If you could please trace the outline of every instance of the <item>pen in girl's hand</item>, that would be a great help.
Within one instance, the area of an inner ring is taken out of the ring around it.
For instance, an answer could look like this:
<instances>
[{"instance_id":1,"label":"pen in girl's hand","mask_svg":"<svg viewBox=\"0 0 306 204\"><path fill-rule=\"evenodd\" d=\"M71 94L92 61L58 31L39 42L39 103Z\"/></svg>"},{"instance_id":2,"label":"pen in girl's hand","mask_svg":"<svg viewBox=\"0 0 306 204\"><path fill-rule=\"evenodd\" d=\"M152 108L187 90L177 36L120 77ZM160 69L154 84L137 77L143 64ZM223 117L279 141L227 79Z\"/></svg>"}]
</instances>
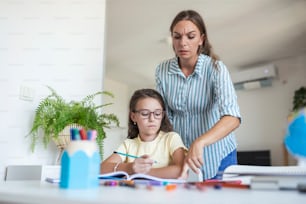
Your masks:
<instances>
[{"instance_id":1,"label":"pen in girl's hand","mask_svg":"<svg viewBox=\"0 0 306 204\"><path fill-rule=\"evenodd\" d=\"M127 154L120 152L115 151L112 153L119 154L120 155L129 157L134 158L140 158L140 157L133 155Z\"/></svg>"}]
</instances>

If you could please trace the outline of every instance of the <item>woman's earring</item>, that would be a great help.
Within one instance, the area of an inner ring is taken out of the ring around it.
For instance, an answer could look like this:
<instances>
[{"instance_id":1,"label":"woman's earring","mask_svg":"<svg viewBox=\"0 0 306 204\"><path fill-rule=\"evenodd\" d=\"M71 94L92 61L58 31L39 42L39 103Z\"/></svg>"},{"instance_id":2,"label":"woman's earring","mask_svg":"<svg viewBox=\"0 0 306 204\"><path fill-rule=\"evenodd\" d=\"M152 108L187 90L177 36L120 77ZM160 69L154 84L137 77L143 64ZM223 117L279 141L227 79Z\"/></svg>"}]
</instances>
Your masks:
<instances>
[{"instance_id":1,"label":"woman's earring","mask_svg":"<svg viewBox=\"0 0 306 204\"><path fill-rule=\"evenodd\" d=\"M136 125L136 122L134 122L134 125Z\"/></svg>"}]
</instances>

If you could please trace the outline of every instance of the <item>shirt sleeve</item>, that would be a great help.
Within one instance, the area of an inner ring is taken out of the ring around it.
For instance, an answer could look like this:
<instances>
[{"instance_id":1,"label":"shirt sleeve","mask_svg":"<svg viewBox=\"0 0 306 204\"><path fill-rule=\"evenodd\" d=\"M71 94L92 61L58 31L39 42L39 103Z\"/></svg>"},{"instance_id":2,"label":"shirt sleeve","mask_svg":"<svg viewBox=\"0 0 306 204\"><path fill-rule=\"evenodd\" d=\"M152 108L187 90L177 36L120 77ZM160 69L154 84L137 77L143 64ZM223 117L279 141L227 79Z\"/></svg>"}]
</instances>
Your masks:
<instances>
[{"instance_id":1,"label":"shirt sleeve","mask_svg":"<svg viewBox=\"0 0 306 204\"><path fill-rule=\"evenodd\" d=\"M221 117L227 115L233 116L239 118L240 122L241 121L241 117L239 108L237 100L237 96L228 70L224 64L220 61L217 62L218 68L214 70L214 93L215 93Z\"/></svg>"},{"instance_id":2,"label":"shirt sleeve","mask_svg":"<svg viewBox=\"0 0 306 204\"><path fill-rule=\"evenodd\" d=\"M169 141L169 148L171 156L172 156L175 151L179 148L183 148L187 153L187 151L188 150L183 143L181 138L178 133L174 132L170 132L168 133Z\"/></svg>"}]
</instances>

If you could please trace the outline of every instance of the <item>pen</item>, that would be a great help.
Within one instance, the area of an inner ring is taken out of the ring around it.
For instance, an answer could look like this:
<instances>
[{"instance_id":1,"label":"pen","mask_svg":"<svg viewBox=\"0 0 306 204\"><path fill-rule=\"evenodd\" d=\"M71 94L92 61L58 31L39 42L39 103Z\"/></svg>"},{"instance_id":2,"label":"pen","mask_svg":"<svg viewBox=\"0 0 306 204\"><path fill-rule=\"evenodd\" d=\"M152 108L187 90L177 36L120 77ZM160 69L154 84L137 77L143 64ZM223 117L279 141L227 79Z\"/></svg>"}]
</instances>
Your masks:
<instances>
[{"instance_id":1,"label":"pen","mask_svg":"<svg viewBox=\"0 0 306 204\"><path fill-rule=\"evenodd\" d=\"M112 153L119 154L120 155L129 157L134 158L141 158L138 156L132 155L123 153L121 152L115 151ZM154 163L157 163L157 161L154 161Z\"/></svg>"},{"instance_id":2,"label":"pen","mask_svg":"<svg viewBox=\"0 0 306 204\"><path fill-rule=\"evenodd\" d=\"M222 183L221 186L224 187L233 188L246 189L250 189L250 186L246 184L242 184L228 183Z\"/></svg>"},{"instance_id":3,"label":"pen","mask_svg":"<svg viewBox=\"0 0 306 204\"><path fill-rule=\"evenodd\" d=\"M87 140L92 140L92 132L93 131L89 130L87 132Z\"/></svg>"},{"instance_id":4,"label":"pen","mask_svg":"<svg viewBox=\"0 0 306 204\"><path fill-rule=\"evenodd\" d=\"M80 140L81 139L79 131L77 128L71 128L70 130L71 140Z\"/></svg>"},{"instance_id":5,"label":"pen","mask_svg":"<svg viewBox=\"0 0 306 204\"><path fill-rule=\"evenodd\" d=\"M127 154L120 152L115 151L112 153L119 154L120 155L129 157L134 158L140 158L140 157L133 155Z\"/></svg>"},{"instance_id":6,"label":"pen","mask_svg":"<svg viewBox=\"0 0 306 204\"><path fill-rule=\"evenodd\" d=\"M82 140L87 140L87 134L85 130L86 129L80 129L79 132L81 139Z\"/></svg>"},{"instance_id":7,"label":"pen","mask_svg":"<svg viewBox=\"0 0 306 204\"><path fill-rule=\"evenodd\" d=\"M91 140L96 140L97 135L97 131L96 130L92 130L91 133Z\"/></svg>"},{"instance_id":8,"label":"pen","mask_svg":"<svg viewBox=\"0 0 306 204\"><path fill-rule=\"evenodd\" d=\"M208 184L206 183L221 184L227 183L234 184L240 184L243 182L240 180L222 180L208 179L210 180L205 180L204 183Z\"/></svg>"},{"instance_id":9,"label":"pen","mask_svg":"<svg viewBox=\"0 0 306 204\"><path fill-rule=\"evenodd\" d=\"M229 181L221 182L223 181L218 182L216 181L214 182L201 182L200 185L205 186L211 186L217 188L227 187L228 188L232 188L249 189L250 187L251 186L244 184L242 184L237 181L232 181L234 182Z\"/></svg>"}]
</instances>

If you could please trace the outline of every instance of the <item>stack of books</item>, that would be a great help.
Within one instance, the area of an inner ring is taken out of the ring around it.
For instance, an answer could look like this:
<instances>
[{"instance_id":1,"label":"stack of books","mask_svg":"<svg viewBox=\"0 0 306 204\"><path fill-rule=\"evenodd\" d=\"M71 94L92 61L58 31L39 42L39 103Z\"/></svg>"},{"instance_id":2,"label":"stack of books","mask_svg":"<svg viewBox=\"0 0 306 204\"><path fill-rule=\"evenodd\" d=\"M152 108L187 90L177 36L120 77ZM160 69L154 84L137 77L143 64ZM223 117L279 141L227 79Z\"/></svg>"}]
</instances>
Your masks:
<instances>
[{"instance_id":1,"label":"stack of books","mask_svg":"<svg viewBox=\"0 0 306 204\"><path fill-rule=\"evenodd\" d=\"M306 166L264 166L242 165L232 165L225 170L223 175L224 179L235 179L248 177L250 179L245 183L249 184L251 189L274 190L300 190L306 183Z\"/></svg>"}]
</instances>

